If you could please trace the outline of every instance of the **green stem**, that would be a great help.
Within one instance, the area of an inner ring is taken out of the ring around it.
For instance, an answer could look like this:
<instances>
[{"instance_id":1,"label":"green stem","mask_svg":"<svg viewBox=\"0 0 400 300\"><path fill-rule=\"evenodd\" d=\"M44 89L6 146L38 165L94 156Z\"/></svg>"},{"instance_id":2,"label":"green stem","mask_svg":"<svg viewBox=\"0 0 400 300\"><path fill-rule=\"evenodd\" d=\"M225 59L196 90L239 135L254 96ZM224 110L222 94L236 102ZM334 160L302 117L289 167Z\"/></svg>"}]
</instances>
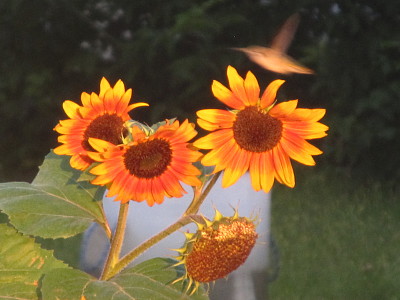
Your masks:
<instances>
[{"instance_id":1,"label":"green stem","mask_svg":"<svg viewBox=\"0 0 400 300\"><path fill-rule=\"evenodd\" d=\"M121 250L123 244L126 226L126 222L128 213L129 206L129 202L121 203L119 213L117 224L114 235L111 241L110 249L105 265L103 272L100 279L102 280L106 280L110 277L109 274L111 270L112 270L119 260L119 257Z\"/></svg>"},{"instance_id":2,"label":"green stem","mask_svg":"<svg viewBox=\"0 0 400 300\"><path fill-rule=\"evenodd\" d=\"M219 171L216 175L215 173L203 192L201 189L195 191L193 199L191 203L183 215L174 223L162 231L147 240L138 246L122 258L117 263L113 264L109 264L105 270L108 271L103 273L102 279L107 280L117 274L122 270L137 257L151 247L177 230L190 223L194 221L200 223L204 222L201 216L196 215L201 205L215 184L221 173Z\"/></svg>"},{"instance_id":3,"label":"green stem","mask_svg":"<svg viewBox=\"0 0 400 300\"><path fill-rule=\"evenodd\" d=\"M201 217L196 215L184 215L174 223L162 231L145 241L123 257L107 274L107 276L102 280L107 280L117 274L122 270L137 257L151 247L177 230L190 223L194 221L198 222L202 222Z\"/></svg>"},{"instance_id":4,"label":"green stem","mask_svg":"<svg viewBox=\"0 0 400 300\"><path fill-rule=\"evenodd\" d=\"M212 178L209 182L209 183L203 192L200 191L198 192L195 191L195 194L193 199L192 202L187 209L184 214L185 215L197 214L198 211L201 205L204 201L220 176L221 172L217 172L219 173L214 174Z\"/></svg>"}]
</instances>

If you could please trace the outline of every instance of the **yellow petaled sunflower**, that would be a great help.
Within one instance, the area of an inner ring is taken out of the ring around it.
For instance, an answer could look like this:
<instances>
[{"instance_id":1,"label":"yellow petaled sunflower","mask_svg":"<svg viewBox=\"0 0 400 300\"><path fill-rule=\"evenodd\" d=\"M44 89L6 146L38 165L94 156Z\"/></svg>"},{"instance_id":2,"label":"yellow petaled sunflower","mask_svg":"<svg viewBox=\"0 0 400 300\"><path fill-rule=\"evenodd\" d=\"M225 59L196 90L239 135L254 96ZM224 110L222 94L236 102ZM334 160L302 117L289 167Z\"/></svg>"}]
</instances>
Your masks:
<instances>
[{"instance_id":1,"label":"yellow petaled sunflower","mask_svg":"<svg viewBox=\"0 0 400 300\"><path fill-rule=\"evenodd\" d=\"M113 88L106 79L102 78L100 85L100 92L98 96L95 92L90 94L84 92L80 95L83 106L81 106L72 101L68 100L64 101L63 106L65 112L70 119L61 120L54 130L61 134L57 139L62 145L54 149L54 152L59 155L67 155L71 156L70 163L72 167L81 170L85 169L94 161L87 156L88 151L95 151L88 142L88 138L96 138L104 140L114 144L118 144L122 143L123 124L130 119L128 112L137 107L149 105L146 103L136 103L129 105L132 94L132 89L125 90L124 84L120 79Z\"/></svg>"},{"instance_id":2,"label":"yellow petaled sunflower","mask_svg":"<svg viewBox=\"0 0 400 300\"><path fill-rule=\"evenodd\" d=\"M180 255L176 257L178 260L177 266L183 264L186 271L183 277L178 278L175 282L185 279L189 279L187 290L193 287L192 294L196 291L202 282L207 284L216 280L227 276L245 262L255 245L258 236L254 222L244 217L239 217L237 210L233 217L225 217L216 209L214 219L210 221L203 217L204 223L197 223L198 229L196 233L185 233L186 237L186 241L184 245L181 249L176 249Z\"/></svg>"},{"instance_id":3,"label":"yellow petaled sunflower","mask_svg":"<svg viewBox=\"0 0 400 300\"><path fill-rule=\"evenodd\" d=\"M306 165L316 165L312 155L318 155L323 152L305 140L326 137L327 126L318 122L325 115L325 109L309 109L297 108L298 99L284 102L275 105L277 91L284 82L283 80L276 80L270 83L260 98L260 90L258 82L254 75L249 71L244 80L233 67L228 66L227 73L230 89L227 88L218 81L214 81L212 85L212 92L216 98L233 109L229 111L217 109L205 109L197 112L199 126L213 132L195 141L193 146L203 149L213 149L200 160L204 166L215 166L214 173L224 170L222 186L227 187L235 183L245 172L249 170L253 188L257 191L262 190L268 193L273 185L274 179L290 187L294 187L295 180L290 158Z\"/></svg>"},{"instance_id":4,"label":"yellow petaled sunflower","mask_svg":"<svg viewBox=\"0 0 400 300\"><path fill-rule=\"evenodd\" d=\"M198 160L202 154L189 148L188 141L192 139L197 133L194 128L194 124L190 123L186 120L180 125L178 120L173 122L167 121L154 132L149 127L146 131L135 125L130 129L131 141L126 144L116 146L108 142L97 139L89 139L90 144L97 152L90 152L89 155L92 159L102 163L90 170L91 173L98 176L91 183L99 185L109 185L108 197L116 196L115 200L125 203L130 200L141 202L146 201L149 206L162 203L165 197L181 197L185 192L179 181L192 186L198 186L202 182L196 177L202 173L191 164Z\"/></svg>"}]
</instances>

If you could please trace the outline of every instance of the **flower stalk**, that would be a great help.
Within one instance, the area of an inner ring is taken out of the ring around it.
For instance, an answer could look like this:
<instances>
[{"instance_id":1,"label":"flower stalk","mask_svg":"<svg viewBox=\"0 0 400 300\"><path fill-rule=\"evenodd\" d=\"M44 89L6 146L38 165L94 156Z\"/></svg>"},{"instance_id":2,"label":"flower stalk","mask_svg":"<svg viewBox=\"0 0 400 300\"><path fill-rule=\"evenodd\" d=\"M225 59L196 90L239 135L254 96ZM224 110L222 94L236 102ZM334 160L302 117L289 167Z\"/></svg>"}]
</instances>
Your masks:
<instances>
[{"instance_id":1,"label":"flower stalk","mask_svg":"<svg viewBox=\"0 0 400 300\"><path fill-rule=\"evenodd\" d=\"M187 209L184 214L185 215L197 214L198 211L201 205L204 201L220 176L221 172L217 172L219 173L214 174L212 178L207 186L203 192L202 193L200 188L199 190L195 189L193 200Z\"/></svg>"},{"instance_id":2,"label":"flower stalk","mask_svg":"<svg viewBox=\"0 0 400 300\"><path fill-rule=\"evenodd\" d=\"M109 274L111 270L112 270L119 260L119 258L124 239L125 232L129 207L129 202L121 203L119 213L117 224L114 235L111 242L110 249L104 268L103 272L100 279L102 280L106 280L111 277Z\"/></svg>"},{"instance_id":3,"label":"flower stalk","mask_svg":"<svg viewBox=\"0 0 400 300\"><path fill-rule=\"evenodd\" d=\"M185 215L180 217L177 221L162 231L145 241L123 257L115 265L102 279L107 280L116 275L120 272L133 261L137 257L148 249L179 229L194 221L197 222L202 222L201 216L196 215Z\"/></svg>"}]
</instances>

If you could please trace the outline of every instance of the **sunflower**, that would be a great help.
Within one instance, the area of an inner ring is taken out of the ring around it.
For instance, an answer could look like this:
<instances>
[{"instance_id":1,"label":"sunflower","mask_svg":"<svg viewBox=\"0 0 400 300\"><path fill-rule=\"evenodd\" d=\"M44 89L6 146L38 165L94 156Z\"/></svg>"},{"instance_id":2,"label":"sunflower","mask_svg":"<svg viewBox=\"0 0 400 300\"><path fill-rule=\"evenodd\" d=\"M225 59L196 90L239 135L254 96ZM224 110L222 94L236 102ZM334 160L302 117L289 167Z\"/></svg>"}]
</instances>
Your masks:
<instances>
[{"instance_id":1,"label":"sunflower","mask_svg":"<svg viewBox=\"0 0 400 300\"><path fill-rule=\"evenodd\" d=\"M115 200L123 203L133 200L138 202L146 201L150 207L155 203L161 204L165 197L181 197L185 192L181 185L180 181L192 186L197 186L201 184L197 176L202 173L191 164L198 160L202 154L189 148L188 141L192 139L197 133L194 128L194 124L190 123L186 120L181 124L177 121L167 121L155 130L150 128L144 129L145 125L139 126L135 125L130 128L131 141L126 144L117 145L98 139L89 139L90 145L99 152L90 152L89 155L92 159L101 163L90 170L91 173L98 176L91 183L98 185L109 185L108 197L116 196Z\"/></svg>"},{"instance_id":2,"label":"sunflower","mask_svg":"<svg viewBox=\"0 0 400 300\"><path fill-rule=\"evenodd\" d=\"M224 170L222 186L227 187L235 183L245 172L249 171L253 188L257 191L262 190L268 193L273 185L274 180L293 188L295 184L294 174L290 158L306 165L316 165L312 155L318 155L323 152L305 140L326 137L327 126L318 122L325 115L325 109L309 109L297 108L298 100L293 100L276 104L276 95L279 88L284 82L283 80L276 80L270 83L260 98L260 90L257 79L249 70L244 80L233 67L228 66L227 73L230 89L227 88L218 81L214 81L212 85L212 92L216 98L234 110L205 109L197 112L199 126L212 132L194 142L194 146L203 149L212 149L200 160L204 166L215 166L214 173Z\"/></svg>"},{"instance_id":3,"label":"sunflower","mask_svg":"<svg viewBox=\"0 0 400 300\"><path fill-rule=\"evenodd\" d=\"M87 153L94 150L88 142L89 137L98 138L109 142L113 144L120 144L122 140L123 123L130 119L128 112L137 107L149 105L146 103L136 103L128 105L132 94L132 89L125 90L124 84L120 79L113 88L106 79L102 78L100 85L100 92L98 96L95 92L90 94L84 92L80 95L83 106L81 106L72 101L68 100L64 101L63 108L69 119L61 120L54 130L61 134L58 138L58 141L63 144L54 149L54 152L59 155L66 155L71 156L70 163L73 168L84 170L94 161L88 157Z\"/></svg>"},{"instance_id":4,"label":"sunflower","mask_svg":"<svg viewBox=\"0 0 400 300\"><path fill-rule=\"evenodd\" d=\"M175 258L179 261L174 265L184 265L186 271L184 275L173 282L189 279L187 290L192 289L192 295L202 283L208 284L218 279L226 277L244 263L247 259L255 245L258 236L256 229L255 220L251 220L244 217L239 217L238 213L235 209L235 214L230 217L223 216L218 210L215 210L214 220L210 221L204 217L201 223L197 223L198 229L196 233L185 233L186 239L183 247L179 249L174 249L180 254Z\"/></svg>"}]
</instances>

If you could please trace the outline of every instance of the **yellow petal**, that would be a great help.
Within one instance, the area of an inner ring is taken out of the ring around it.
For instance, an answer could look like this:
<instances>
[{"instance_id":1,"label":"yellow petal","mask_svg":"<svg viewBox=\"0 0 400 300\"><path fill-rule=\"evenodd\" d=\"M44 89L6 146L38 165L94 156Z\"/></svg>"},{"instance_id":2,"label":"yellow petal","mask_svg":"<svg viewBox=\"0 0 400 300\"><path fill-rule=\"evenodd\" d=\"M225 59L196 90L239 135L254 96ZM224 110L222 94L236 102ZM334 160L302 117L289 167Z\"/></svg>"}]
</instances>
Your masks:
<instances>
[{"instance_id":1,"label":"yellow petal","mask_svg":"<svg viewBox=\"0 0 400 300\"><path fill-rule=\"evenodd\" d=\"M212 123L227 123L232 124L236 117L237 116L233 113L229 111L217 109L205 109L197 111L197 116L203 119Z\"/></svg>"},{"instance_id":2,"label":"yellow petal","mask_svg":"<svg viewBox=\"0 0 400 300\"><path fill-rule=\"evenodd\" d=\"M101 80L100 85L100 91L99 96L102 97L104 96L105 92L109 89L111 89L111 87L109 83L105 77L104 76Z\"/></svg>"},{"instance_id":3,"label":"yellow petal","mask_svg":"<svg viewBox=\"0 0 400 300\"><path fill-rule=\"evenodd\" d=\"M120 99L123 95L125 92L125 87L123 82L121 81L123 80L118 80L113 89L114 91L114 96L116 99Z\"/></svg>"},{"instance_id":4,"label":"yellow petal","mask_svg":"<svg viewBox=\"0 0 400 300\"><path fill-rule=\"evenodd\" d=\"M94 138L89 138L88 141L91 146L97 151L99 152L103 152L107 150L108 148L115 147L115 145L111 143L100 139Z\"/></svg>"},{"instance_id":5,"label":"yellow petal","mask_svg":"<svg viewBox=\"0 0 400 300\"><path fill-rule=\"evenodd\" d=\"M194 146L201 149L213 149L215 148L223 145L231 139L233 138L233 131L230 129L223 129L216 132L211 133L201 138L200 138L193 143Z\"/></svg>"},{"instance_id":6,"label":"yellow petal","mask_svg":"<svg viewBox=\"0 0 400 300\"><path fill-rule=\"evenodd\" d=\"M63 102L63 108L68 117L72 119L81 117L80 116L79 111L80 106L74 102L70 101L71 100L67 100Z\"/></svg>"}]
</instances>

